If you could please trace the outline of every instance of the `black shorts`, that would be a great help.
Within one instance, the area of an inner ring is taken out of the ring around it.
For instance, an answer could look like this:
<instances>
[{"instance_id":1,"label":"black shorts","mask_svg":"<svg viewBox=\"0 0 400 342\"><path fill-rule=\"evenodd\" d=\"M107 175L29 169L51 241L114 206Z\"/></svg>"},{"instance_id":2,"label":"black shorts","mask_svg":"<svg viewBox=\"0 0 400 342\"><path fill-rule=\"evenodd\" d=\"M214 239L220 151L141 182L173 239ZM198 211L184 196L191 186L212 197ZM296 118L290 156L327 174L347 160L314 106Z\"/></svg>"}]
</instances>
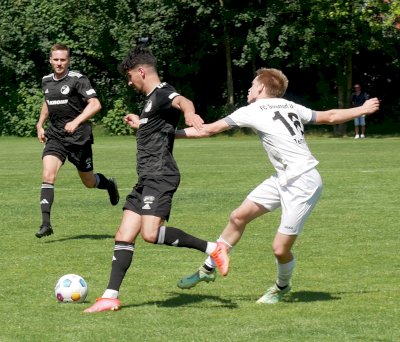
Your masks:
<instances>
[{"instance_id":1,"label":"black shorts","mask_svg":"<svg viewBox=\"0 0 400 342\"><path fill-rule=\"evenodd\" d=\"M64 144L59 140L50 138L46 142L42 155L42 160L44 156L49 155L55 156L62 161L63 165L67 158L79 171L84 172L88 172L93 170L93 159L92 148L91 143L87 143L83 145L70 145Z\"/></svg>"},{"instance_id":2,"label":"black shorts","mask_svg":"<svg viewBox=\"0 0 400 342\"><path fill-rule=\"evenodd\" d=\"M131 193L126 198L126 202L123 208L125 210L130 210L141 215L150 215L162 218L168 221L171 209L173 196L179 186L180 180L180 176L164 176L161 178L140 178L137 184L133 188Z\"/></svg>"}]
</instances>

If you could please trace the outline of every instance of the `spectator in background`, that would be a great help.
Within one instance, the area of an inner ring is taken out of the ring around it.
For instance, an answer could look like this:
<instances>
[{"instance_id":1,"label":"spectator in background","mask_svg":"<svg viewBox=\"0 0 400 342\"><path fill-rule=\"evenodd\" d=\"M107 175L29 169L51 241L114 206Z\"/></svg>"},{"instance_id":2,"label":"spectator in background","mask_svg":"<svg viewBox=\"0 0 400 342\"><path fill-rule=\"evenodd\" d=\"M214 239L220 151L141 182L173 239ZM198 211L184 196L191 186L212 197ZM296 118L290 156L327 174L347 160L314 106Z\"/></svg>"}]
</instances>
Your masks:
<instances>
[{"instance_id":1,"label":"spectator in background","mask_svg":"<svg viewBox=\"0 0 400 342\"><path fill-rule=\"evenodd\" d=\"M361 84L356 83L354 86L354 91L352 94L351 102L353 107L358 107L363 105L365 101L369 99L369 95L363 91L360 85ZM365 138L365 132L366 128L365 119L365 115L360 116L354 119L355 133L355 139L364 138Z\"/></svg>"}]
</instances>

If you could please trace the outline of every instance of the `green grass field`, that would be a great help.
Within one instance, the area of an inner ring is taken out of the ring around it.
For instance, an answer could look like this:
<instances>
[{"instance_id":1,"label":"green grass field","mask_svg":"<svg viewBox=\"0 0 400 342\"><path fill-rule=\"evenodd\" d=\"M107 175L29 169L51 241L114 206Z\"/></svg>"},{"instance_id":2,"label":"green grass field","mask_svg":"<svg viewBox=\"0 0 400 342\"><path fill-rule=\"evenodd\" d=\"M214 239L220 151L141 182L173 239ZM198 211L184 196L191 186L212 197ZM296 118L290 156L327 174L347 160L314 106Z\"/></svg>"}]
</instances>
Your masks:
<instances>
[{"instance_id":1,"label":"green grass field","mask_svg":"<svg viewBox=\"0 0 400 342\"><path fill-rule=\"evenodd\" d=\"M115 231L119 224L124 198L136 181L135 164L136 145L133 137L97 137L94 147L95 170L117 178L122 199L118 207L111 207L105 191L84 188L70 163L62 168L57 182L52 218L55 235L38 240L34 235L40 224L39 194L41 179L41 146L35 139L4 137L0 139L1 219L1 240L0 341L307 341L400 341L399 327L400 301L399 291L400 269L399 244L400 138L370 138L362 140L310 137L309 142L311 150L320 161L319 169L324 181L323 195L295 248L297 266L293 280L293 290L287 301L271 306L256 305L255 302L274 281L276 272L270 246L279 221L280 211L269 214L251 223L241 241L231 256L231 271L228 277L184 292L175 286L179 278L194 271L203 261L204 255L194 250L152 245L137 239L135 258L121 289L122 311L87 315L82 313L103 291L108 281ZM209 240L215 240L225 225L230 211L240 204L250 190L273 172L260 145L253 135L176 141L175 154L181 169L182 183L175 197L170 224ZM58 278L67 273L78 273L87 280L89 287L87 302L83 304L58 304L54 296L54 286Z\"/></svg>"}]
</instances>

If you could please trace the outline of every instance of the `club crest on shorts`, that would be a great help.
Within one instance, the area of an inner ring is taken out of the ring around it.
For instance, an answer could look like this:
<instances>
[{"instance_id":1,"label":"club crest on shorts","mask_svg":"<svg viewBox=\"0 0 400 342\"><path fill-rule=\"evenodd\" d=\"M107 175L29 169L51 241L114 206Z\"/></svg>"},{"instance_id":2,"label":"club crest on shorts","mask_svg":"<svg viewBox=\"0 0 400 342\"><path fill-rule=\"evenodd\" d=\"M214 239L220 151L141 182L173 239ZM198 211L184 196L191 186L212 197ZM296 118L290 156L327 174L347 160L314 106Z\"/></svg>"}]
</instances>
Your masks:
<instances>
[{"instance_id":1,"label":"club crest on shorts","mask_svg":"<svg viewBox=\"0 0 400 342\"><path fill-rule=\"evenodd\" d=\"M87 169L88 168L92 167L92 159L90 158L87 158L85 161Z\"/></svg>"},{"instance_id":2,"label":"club crest on shorts","mask_svg":"<svg viewBox=\"0 0 400 342\"><path fill-rule=\"evenodd\" d=\"M141 208L147 210L151 209L151 205L154 201L155 197L153 196L146 196L143 198L143 202L146 204Z\"/></svg>"}]
</instances>

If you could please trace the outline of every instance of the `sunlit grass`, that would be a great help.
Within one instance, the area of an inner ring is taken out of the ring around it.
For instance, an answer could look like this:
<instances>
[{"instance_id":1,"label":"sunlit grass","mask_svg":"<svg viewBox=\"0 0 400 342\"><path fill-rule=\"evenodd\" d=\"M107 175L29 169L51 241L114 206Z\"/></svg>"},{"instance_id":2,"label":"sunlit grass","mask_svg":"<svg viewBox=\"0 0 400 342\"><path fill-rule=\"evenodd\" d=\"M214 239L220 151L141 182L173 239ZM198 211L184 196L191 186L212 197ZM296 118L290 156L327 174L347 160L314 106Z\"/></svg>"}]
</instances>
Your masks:
<instances>
[{"instance_id":1,"label":"sunlit grass","mask_svg":"<svg viewBox=\"0 0 400 342\"><path fill-rule=\"evenodd\" d=\"M117 178L121 194L121 203L116 207L111 206L104 191L83 188L74 168L68 163L63 167L56 185L56 194L52 217L55 234L39 240L33 235L40 225L39 194L41 178L41 146L35 139L0 138L1 220L1 278L0 341L319 341L398 341L399 291L400 265L398 231L400 155L400 138L354 140L312 137L309 141L310 148L321 163L318 167L324 182L323 194L294 250L297 260L292 292L287 301L273 306L256 306L255 301L275 279L275 267L270 247L280 216L278 211L253 221L231 256L232 266L229 276L212 284L203 284L188 291L180 291L175 284L181 276L191 273L202 263L204 256L197 251L148 244L138 239L135 258L121 289L122 311L83 316L82 311L101 295L108 281L113 245L113 236L120 221L123 202L136 180L135 165L135 141L133 137L97 137L94 147L95 170ZM239 136L176 141L175 155L182 173L181 185L175 197L170 223L204 239L215 240L225 225L230 211L240 204L250 190L273 172L256 136ZM79 273L89 284L87 303L79 305L57 304L53 292L54 284L60 276L67 273Z\"/></svg>"}]
</instances>

